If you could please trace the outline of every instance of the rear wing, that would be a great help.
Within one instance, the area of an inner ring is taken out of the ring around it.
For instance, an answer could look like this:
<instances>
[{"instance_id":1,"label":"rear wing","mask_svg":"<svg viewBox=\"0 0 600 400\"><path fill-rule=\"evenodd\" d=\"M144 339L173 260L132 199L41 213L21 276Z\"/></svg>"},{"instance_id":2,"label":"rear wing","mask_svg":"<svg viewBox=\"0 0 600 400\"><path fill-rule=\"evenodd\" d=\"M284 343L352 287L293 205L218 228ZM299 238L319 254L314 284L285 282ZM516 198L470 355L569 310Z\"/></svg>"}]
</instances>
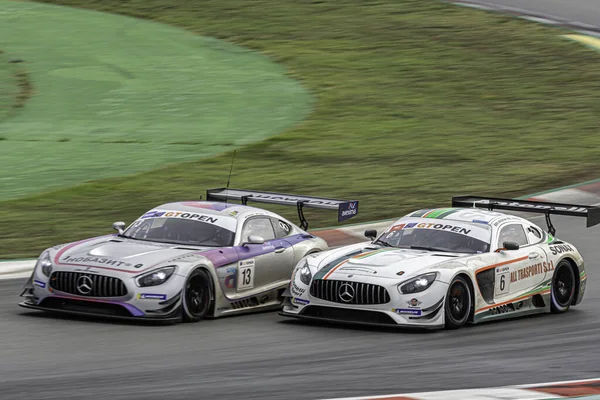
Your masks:
<instances>
[{"instance_id":1,"label":"rear wing","mask_svg":"<svg viewBox=\"0 0 600 400\"><path fill-rule=\"evenodd\" d=\"M358 214L358 200L342 200L327 198L268 192L239 189L218 188L207 190L207 200L212 201L221 201L236 200L240 201L245 205L249 201L297 207L302 229L307 230L308 224L303 213L303 207L333 210L337 210L338 214L338 223L350 219Z\"/></svg>"},{"instance_id":2,"label":"rear wing","mask_svg":"<svg viewBox=\"0 0 600 400\"><path fill-rule=\"evenodd\" d=\"M586 217L586 225L588 228L600 223L600 207L581 205L524 200L471 196L459 196L452 198L452 206L457 207L471 207L484 208L490 210L508 210L535 213L545 214L549 233L554 235L555 231L550 219L550 214L580 217Z\"/></svg>"}]
</instances>

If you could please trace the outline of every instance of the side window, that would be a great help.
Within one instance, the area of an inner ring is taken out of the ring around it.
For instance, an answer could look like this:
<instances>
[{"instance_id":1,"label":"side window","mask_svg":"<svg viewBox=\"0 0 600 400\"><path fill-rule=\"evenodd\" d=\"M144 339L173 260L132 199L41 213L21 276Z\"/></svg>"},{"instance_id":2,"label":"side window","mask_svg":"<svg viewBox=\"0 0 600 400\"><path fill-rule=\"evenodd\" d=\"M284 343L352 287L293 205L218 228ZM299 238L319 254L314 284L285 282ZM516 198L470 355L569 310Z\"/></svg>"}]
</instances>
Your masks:
<instances>
[{"instance_id":1,"label":"side window","mask_svg":"<svg viewBox=\"0 0 600 400\"><path fill-rule=\"evenodd\" d=\"M528 245L528 240L522 225L520 224L509 224L500 229L498 244L498 248L503 247L503 243L507 241L512 241L517 243L521 246Z\"/></svg>"},{"instance_id":2,"label":"side window","mask_svg":"<svg viewBox=\"0 0 600 400\"><path fill-rule=\"evenodd\" d=\"M260 217L258 218L252 218L246 222L242 232L242 241L247 241L249 236L254 235L263 237L266 242L275 238L275 233L273 227L269 218L264 218Z\"/></svg>"},{"instance_id":3,"label":"side window","mask_svg":"<svg viewBox=\"0 0 600 400\"><path fill-rule=\"evenodd\" d=\"M291 231L291 226L287 223L281 220L272 217L271 221L273 225L275 232L276 238L283 238L289 235Z\"/></svg>"},{"instance_id":4,"label":"side window","mask_svg":"<svg viewBox=\"0 0 600 400\"><path fill-rule=\"evenodd\" d=\"M529 226L525 229L527 230L527 234L530 243L536 243L540 242L542 238L542 234L540 230L532 226Z\"/></svg>"}]
</instances>

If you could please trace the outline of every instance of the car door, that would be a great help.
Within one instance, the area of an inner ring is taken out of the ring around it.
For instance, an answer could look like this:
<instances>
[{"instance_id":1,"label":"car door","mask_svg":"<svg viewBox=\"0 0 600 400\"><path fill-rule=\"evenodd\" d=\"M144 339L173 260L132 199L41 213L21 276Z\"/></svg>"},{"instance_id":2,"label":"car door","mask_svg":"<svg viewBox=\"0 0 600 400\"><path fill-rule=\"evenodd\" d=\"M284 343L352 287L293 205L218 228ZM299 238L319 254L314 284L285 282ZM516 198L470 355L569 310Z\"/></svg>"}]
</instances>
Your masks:
<instances>
[{"instance_id":1,"label":"car door","mask_svg":"<svg viewBox=\"0 0 600 400\"><path fill-rule=\"evenodd\" d=\"M497 252L497 262L495 272L494 299L496 303L509 300L524 293L543 281L545 276L543 264L546 260L545 252L537 245L530 243L525 226L519 222L509 222L499 227L495 245L497 249L504 249L503 243L508 241L515 242L520 246L518 250L501 250Z\"/></svg>"},{"instance_id":2,"label":"car door","mask_svg":"<svg viewBox=\"0 0 600 400\"><path fill-rule=\"evenodd\" d=\"M293 264L293 252L290 245L287 241L276 238L275 231L271 219L267 216L257 216L249 218L245 221L241 231L240 243L245 245L237 246L239 259L236 287L238 293L243 292L260 292L262 288L272 283L282 280L282 265ZM266 241L262 244L248 244L248 237L252 235L261 237Z\"/></svg>"},{"instance_id":3,"label":"car door","mask_svg":"<svg viewBox=\"0 0 600 400\"><path fill-rule=\"evenodd\" d=\"M296 262L298 260L305 255L295 253L301 249L295 249L292 243L285 239L292 233L292 226L287 222L279 218L271 217L271 221L273 225L276 237L274 245L276 254L279 254L276 261L276 266L273 272L273 278L277 281L285 281L289 280Z\"/></svg>"}]
</instances>

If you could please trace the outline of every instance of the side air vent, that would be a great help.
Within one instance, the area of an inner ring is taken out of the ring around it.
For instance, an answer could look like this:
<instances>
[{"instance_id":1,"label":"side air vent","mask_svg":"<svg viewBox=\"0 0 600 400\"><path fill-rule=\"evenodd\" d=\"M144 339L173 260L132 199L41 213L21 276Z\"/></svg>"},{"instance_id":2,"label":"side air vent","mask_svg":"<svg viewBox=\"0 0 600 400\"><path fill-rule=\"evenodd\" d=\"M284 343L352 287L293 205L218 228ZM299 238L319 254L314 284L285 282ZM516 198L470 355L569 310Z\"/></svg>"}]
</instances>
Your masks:
<instances>
[{"instance_id":1,"label":"side air vent","mask_svg":"<svg viewBox=\"0 0 600 400\"><path fill-rule=\"evenodd\" d=\"M493 304L494 284L495 276L494 274L496 269L492 268L485 271L478 273L476 277L479 288L482 295L485 301L489 304Z\"/></svg>"}]
</instances>

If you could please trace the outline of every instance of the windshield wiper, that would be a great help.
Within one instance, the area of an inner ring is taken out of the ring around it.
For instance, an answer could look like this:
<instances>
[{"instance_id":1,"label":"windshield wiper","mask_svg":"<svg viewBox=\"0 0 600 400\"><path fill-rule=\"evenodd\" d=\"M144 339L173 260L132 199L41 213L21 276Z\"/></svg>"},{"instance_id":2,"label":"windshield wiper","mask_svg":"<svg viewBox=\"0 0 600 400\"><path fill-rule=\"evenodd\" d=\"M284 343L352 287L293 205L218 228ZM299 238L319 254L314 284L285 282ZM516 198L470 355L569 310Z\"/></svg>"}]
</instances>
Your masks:
<instances>
[{"instance_id":1,"label":"windshield wiper","mask_svg":"<svg viewBox=\"0 0 600 400\"><path fill-rule=\"evenodd\" d=\"M448 252L453 252L449 249L441 248L437 247L427 246L421 246L414 245L410 246L410 249L414 249L431 251Z\"/></svg>"},{"instance_id":2,"label":"windshield wiper","mask_svg":"<svg viewBox=\"0 0 600 400\"><path fill-rule=\"evenodd\" d=\"M372 243L374 244L378 244L386 247L394 247L393 245L385 241L380 240L376 240L376 241Z\"/></svg>"}]
</instances>

